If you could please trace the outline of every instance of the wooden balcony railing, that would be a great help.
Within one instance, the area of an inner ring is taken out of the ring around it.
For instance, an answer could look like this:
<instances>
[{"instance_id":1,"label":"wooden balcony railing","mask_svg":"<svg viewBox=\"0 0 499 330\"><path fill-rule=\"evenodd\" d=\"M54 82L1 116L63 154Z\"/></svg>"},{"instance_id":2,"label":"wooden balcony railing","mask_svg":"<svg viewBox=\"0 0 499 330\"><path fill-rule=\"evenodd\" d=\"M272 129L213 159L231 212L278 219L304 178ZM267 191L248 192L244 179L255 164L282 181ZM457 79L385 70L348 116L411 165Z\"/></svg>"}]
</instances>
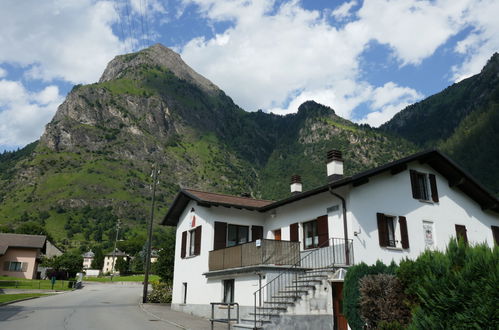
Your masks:
<instances>
[{"instance_id":1,"label":"wooden balcony railing","mask_svg":"<svg viewBox=\"0 0 499 330\"><path fill-rule=\"evenodd\" d=\"M209 271L213 271L241 267L257 265L292 265L300 260L300 243L298 242L270 240L266 239L261 239L259 245L255 242L251 242L222 249L214 250L209 252Z\"/></svg>"}]
</instances>

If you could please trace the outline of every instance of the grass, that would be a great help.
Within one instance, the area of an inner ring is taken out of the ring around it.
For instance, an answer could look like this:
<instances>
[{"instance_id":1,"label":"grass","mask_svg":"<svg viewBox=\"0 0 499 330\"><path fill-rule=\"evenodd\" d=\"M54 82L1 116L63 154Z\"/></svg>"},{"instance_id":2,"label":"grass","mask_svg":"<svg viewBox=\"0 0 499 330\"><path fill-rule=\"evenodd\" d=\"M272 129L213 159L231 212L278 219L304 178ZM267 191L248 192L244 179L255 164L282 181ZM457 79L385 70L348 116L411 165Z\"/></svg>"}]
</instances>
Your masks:
<instances>
[{"instance_id":1,"label":"grass","mask_svg":"<svg viewBox=\"0 0 499 330\"><path fill-rule=\"evenodd\" d=\"M52 290L52 285L50 280L37 280L21 279L13 277L1 276L0 279L0 288L5 289L33 289L48 290ZM54 285L53 289L60 291L70 290L73 289L69 287L69 281L65 280L57 280Z\"/></svg>"},{"instance_id":2,"label":"grass","mask_svg":"<svg viewBox=\"0 0 499 330\"><path fill-rule=\"evenodd\" d=\"M144 275L132 275L128 276L113 276L112 282L140 282L144 281ZM111 282L111 280L110 276L107 276L103 277L85 277L84 279L85 281L102 282ZM149 278L149 282L155 281L159 281L159 279L160 279L158 275L150 275Z\"/></svg>"},{"instance_id":3,"label":"grass","mask_svg":"<svg viewBox=\"0 0 499 330\"><path fill-rule=\"evenodd\" d=\"M50 295L51 294L37 293L24 293L20 294L0 294L0 303L5 303L17 300L35 297L38 297Z\"/></svg>"}]
</instances>

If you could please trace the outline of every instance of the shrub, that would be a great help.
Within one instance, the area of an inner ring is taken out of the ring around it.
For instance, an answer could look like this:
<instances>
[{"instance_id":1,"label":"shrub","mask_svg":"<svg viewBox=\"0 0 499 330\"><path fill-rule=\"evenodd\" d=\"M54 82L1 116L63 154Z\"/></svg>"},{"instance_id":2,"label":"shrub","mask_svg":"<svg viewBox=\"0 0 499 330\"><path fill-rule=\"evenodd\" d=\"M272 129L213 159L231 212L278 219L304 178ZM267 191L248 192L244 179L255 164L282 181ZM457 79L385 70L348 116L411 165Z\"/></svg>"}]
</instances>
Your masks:
<instances>
[{"instance_id":1,"label":"shrub","mask_svg":"<svg viewBox=\"0 0 499 330\"><path fill-rule=\"evenodd\" d=\"M360 316L360 305L359 280L366 275L373 274L394 274L397 266L393 262L388 266L381 261L377 261L376 264L369 266L365 263L361 263L350 267L345 277L343 293L344 298L343 303L343 312L348 321L349 326L354 330L359 330L363 329L364 323Z\"/></svg>"},{"instance_id":2,"label":"shrub","mask_svg":"<svg viewBox=\"0 0 499 330\"><path fill-rule=\"evenodd\" d=\"M394 275L388 274L377 274L375 275L367 275L360 279L359 285L360 299L360 309L361 317L366 324L371 328L378 328L381 322L384 328L396 328L408 324L410 317L410 309L404 304L405 296L404 291L399 280Z\"/></svg>"},{"instance_id":3,"label":"shrub","mask_svg":"<svg viewBox=\"0 0 499 330\"><path fill-rule=\"evenodd\" d=\"M148 298L148 302L153 303L171 303L172 295L172 289L171 284L162 282L152 282L152 291L149 293Z\"/></svg>"}]
</instances>

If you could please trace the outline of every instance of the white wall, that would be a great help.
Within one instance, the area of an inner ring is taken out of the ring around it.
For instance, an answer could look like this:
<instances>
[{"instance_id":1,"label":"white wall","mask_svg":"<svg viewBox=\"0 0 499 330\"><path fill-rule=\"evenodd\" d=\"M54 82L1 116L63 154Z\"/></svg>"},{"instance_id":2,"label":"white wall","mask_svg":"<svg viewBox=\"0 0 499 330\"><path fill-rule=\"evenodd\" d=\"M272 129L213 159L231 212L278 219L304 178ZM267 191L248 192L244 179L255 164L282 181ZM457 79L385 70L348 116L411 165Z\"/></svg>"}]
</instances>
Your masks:
<instances>
[{"instance_id":1,"label":"white wall","mask_svg":"<svg viewBox=\"0 0 499 330\"><path fill-rule=\"evenodd\" d=\"M450 188L447 180L431 167L414 162L409 164L409 168L436 175L439 202L422 202L413 198L412 194L409 170L393 175L388 172L370 178L369 182L351 190L347 203L349 223L349 236L354 239L354 255L356 264L362 261L371 264L380 259L387 264L393 260L397 262L405 257L416 258L425 248L423 221L428 220L434 222L435 247L443 251L451 238L456 236L455 224L466 225L469 242L486 242L493 247L493 238L490 226L499 224L499 217L491 213L483 212L479 205L458 189ZM410 249L393 249L380 247L379 243L376 212L398 216L406 216ZM353 231L361 231L357 237L353 236Z\"/></svg>"}]
</instances>

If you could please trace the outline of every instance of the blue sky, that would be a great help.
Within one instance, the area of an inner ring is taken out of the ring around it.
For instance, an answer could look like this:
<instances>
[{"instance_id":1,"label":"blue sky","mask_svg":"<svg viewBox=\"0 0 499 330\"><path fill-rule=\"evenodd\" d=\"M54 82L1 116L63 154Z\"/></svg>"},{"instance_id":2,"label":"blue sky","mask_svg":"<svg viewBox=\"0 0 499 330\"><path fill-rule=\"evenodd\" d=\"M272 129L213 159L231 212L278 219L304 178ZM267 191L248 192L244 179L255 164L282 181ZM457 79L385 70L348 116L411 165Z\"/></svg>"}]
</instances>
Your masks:
<instances>
[{"instance_id":1,"label":"blue sky","mask_svg":"<svg viewBox=\"0 0 499 330\"><path fill-rule=\"evenodd\" d=\"M88 0L27 0L21 1L7 0L0 3L0 19L3 23L0 35L0 151L16 149L38 139L73 85L96 82L109 61L116 55L135 51L159 42L177 51L189 65L219 86L239 105L247 111L263 110L280 114L294 113L302 102L312 99L332 107L339 115L357 122L378 126L408 105L440 91L449 85L479 72L493 53L499 51L499 0L392 0L348 1L328 0L123 0L108 1Z\"/></svg>"}]
</instances>

